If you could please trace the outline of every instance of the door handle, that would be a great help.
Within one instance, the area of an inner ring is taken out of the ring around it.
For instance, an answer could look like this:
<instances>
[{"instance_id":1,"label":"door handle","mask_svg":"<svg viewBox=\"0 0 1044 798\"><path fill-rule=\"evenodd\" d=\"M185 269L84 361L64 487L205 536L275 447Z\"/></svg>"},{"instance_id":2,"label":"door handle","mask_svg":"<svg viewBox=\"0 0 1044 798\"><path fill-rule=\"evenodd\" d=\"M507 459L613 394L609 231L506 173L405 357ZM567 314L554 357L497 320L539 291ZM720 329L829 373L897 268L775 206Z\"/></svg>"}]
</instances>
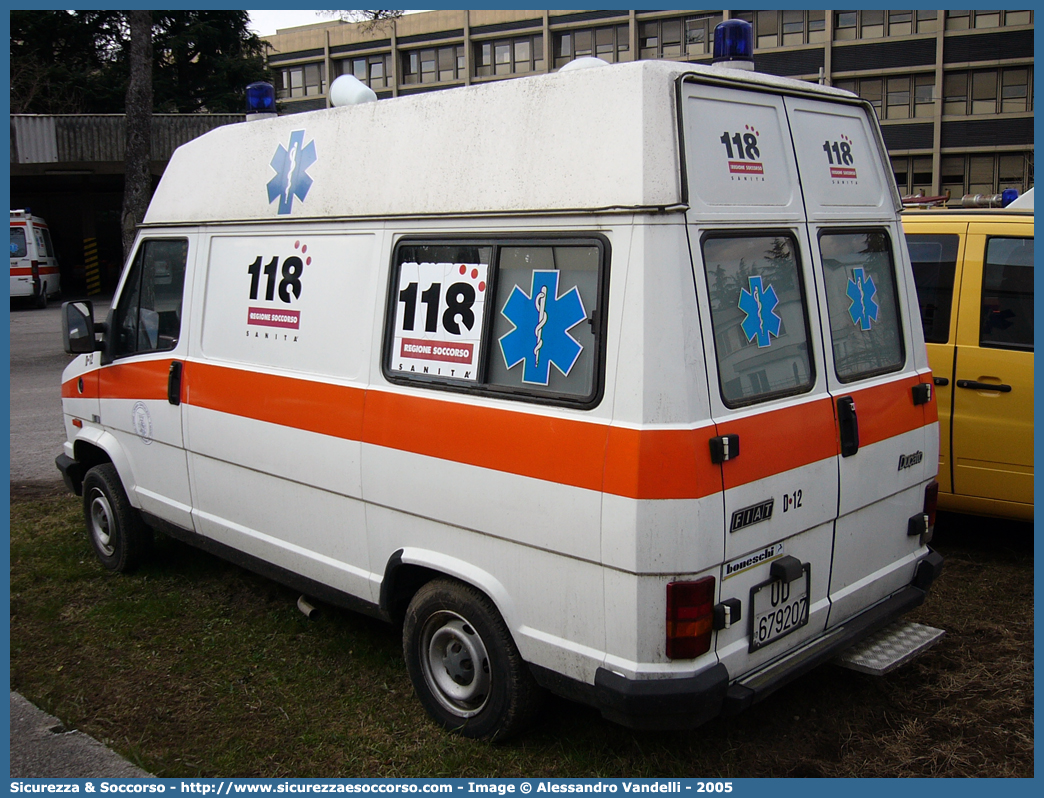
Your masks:
<instances>
[{"instance_id":1,"label":"door handle","mask_svg":"<svg viewBox=\"0 0 1044 798\"><path fill-rule=\"evenodd\" d=\"M1003 393L1009 393L1012 389L1010 385L1004 384L995 384L987 383L971 380L957 380L956 385L960 388L979 390L993 391Z\"/></svg>"},{"instance_id":2,"label":"door handle","mask_svg":"<svg viewBox=\"0 0 1044 798\"><path fill-rule=\"evenodd\" d=\"M181 361L172 361L169 368L167 397L170 404L177 406L181 404L181 388L183 365Z\"/></svg>"},{"instance_id":3,"label":"door handle","mask_svg":"<svg viewBox=\"0 0 1044 798\"><path fill-rule=\"evenodd\" d=\"M844 458L855 454L859 448L859 439L858 422L854 399L851 395L837 399L837 411L840 433L841 453Z\"/></svg>"}]
</instances>

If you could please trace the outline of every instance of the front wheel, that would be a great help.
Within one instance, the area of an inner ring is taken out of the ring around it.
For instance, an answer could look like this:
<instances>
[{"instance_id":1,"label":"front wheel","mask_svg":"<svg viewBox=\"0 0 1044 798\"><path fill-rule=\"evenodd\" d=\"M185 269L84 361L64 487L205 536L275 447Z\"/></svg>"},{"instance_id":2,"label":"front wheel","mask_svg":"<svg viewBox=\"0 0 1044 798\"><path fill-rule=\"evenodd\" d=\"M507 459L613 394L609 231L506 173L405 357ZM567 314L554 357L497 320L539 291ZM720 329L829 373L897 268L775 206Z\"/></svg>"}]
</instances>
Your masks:
<instances>
[{"instance_id":1,"label":"front wheel","mask_svg":"<svg viewBox=\"0 0 1044 798\"><path fill-rule=\"evenodd\" d=\"M505 740L523 730L532 720L541 703L542 693L529 671L496 608L484 594L466 584L442 579L426 583L415 595L408 608L403 627L403 648L408 670L417 695L429 714L442 726L469 738Z\"/></svg>"},{"instance_id":2,"label":"front wheel","mask_svg":"<svg viewBox=\"0 0 1044 798\"><path fill-rule=\"evenodd\" d=\"M84 477L83 486L84 516L92 545L98 558L107 569L126 574L134 570L142 563L151 547L152 539L151 530L143 522L138 512L130 503L115 467L108 462L91 468Z\"/></svg>"}]
</instances>

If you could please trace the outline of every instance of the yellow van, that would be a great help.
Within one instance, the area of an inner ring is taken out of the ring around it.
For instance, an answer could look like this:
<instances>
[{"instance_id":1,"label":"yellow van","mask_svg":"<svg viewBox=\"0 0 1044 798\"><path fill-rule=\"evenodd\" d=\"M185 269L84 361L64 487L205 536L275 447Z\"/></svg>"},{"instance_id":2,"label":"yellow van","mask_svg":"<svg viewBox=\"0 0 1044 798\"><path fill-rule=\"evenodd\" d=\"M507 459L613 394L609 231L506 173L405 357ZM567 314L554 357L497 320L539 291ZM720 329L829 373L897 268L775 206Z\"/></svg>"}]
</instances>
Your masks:
<instances>
[{"instance_id":1,"label":"yellow van","mask_svg":"<svg viewBox=\"0 0 1044 798\"><path fill-rule=\"evenodd\" d=\"M1034 411L1033 300L1033 208L1021 209L908 211L901 215L914 271L925 338L936 387L940 427L939 508L1025 520L1033 520L1033 415Z\"/></svg>"}]
</instances>

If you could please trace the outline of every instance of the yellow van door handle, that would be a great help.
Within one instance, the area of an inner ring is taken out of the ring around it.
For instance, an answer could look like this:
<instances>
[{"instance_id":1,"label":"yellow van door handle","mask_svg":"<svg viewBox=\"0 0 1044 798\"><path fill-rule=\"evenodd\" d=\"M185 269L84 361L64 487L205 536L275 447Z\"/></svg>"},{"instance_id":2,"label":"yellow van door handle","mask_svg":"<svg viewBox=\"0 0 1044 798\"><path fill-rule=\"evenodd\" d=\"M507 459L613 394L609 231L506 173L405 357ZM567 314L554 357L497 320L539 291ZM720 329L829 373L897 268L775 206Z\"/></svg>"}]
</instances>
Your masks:
<instances>
[{"instance_id":1,"label":"yellow van door handle","mask_svg":"<svg viewBox=\"0 0 1044 798\"><path fill-rule=\"evenodd\" d=\"M970 380L957 380L956 384L958 388L963 388L975 390L980 390L993 391L1003 393L1009 393L1012 389L1010 385L1004 384L993 384Z\"/></svg>"}]
</instances>

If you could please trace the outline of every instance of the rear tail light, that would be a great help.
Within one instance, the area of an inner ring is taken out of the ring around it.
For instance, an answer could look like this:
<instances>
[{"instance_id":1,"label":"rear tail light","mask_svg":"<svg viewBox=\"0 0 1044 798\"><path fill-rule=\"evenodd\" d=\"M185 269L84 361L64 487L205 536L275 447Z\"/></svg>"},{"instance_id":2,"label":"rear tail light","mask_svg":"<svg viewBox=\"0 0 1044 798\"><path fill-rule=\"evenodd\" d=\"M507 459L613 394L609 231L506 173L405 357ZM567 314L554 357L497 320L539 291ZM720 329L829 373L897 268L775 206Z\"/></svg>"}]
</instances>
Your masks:
<instances>
[{"instance_id":1,"label":"rear tail light","mask_svg":"<svg viewBox=\"0 0 1044 798\"><path fill-rule=\"evenodd\" d=\"M38 278L39 274L39 262L36 260L31 260L31 273L33 278Z\"/></svg>"},{"instance_id":2,"label":"rear tail light","mask_svg":"<svg viewBox=\"0 0 1044 798\"><path fill-rule=\"evenodd\" d=\"M696 581L668 583L666 589L667 608L666 625L666 654L669 659L692 659L709 651L712 632L715 577L705 577Z\"/></svg>"},{"instance_id":3,"label":"rear tail light","mask_svg":"<svg viewBox=\"0 0 1044 798\"><path fill-rule=\"evenodd\" d=\"M933 535L938 502L939 486L938 482L934 480L925 487L925 495L923 511L927 519L926 525L927 529L922 543L926 544L930 541Z\"/></svg>"}]
</instances>

